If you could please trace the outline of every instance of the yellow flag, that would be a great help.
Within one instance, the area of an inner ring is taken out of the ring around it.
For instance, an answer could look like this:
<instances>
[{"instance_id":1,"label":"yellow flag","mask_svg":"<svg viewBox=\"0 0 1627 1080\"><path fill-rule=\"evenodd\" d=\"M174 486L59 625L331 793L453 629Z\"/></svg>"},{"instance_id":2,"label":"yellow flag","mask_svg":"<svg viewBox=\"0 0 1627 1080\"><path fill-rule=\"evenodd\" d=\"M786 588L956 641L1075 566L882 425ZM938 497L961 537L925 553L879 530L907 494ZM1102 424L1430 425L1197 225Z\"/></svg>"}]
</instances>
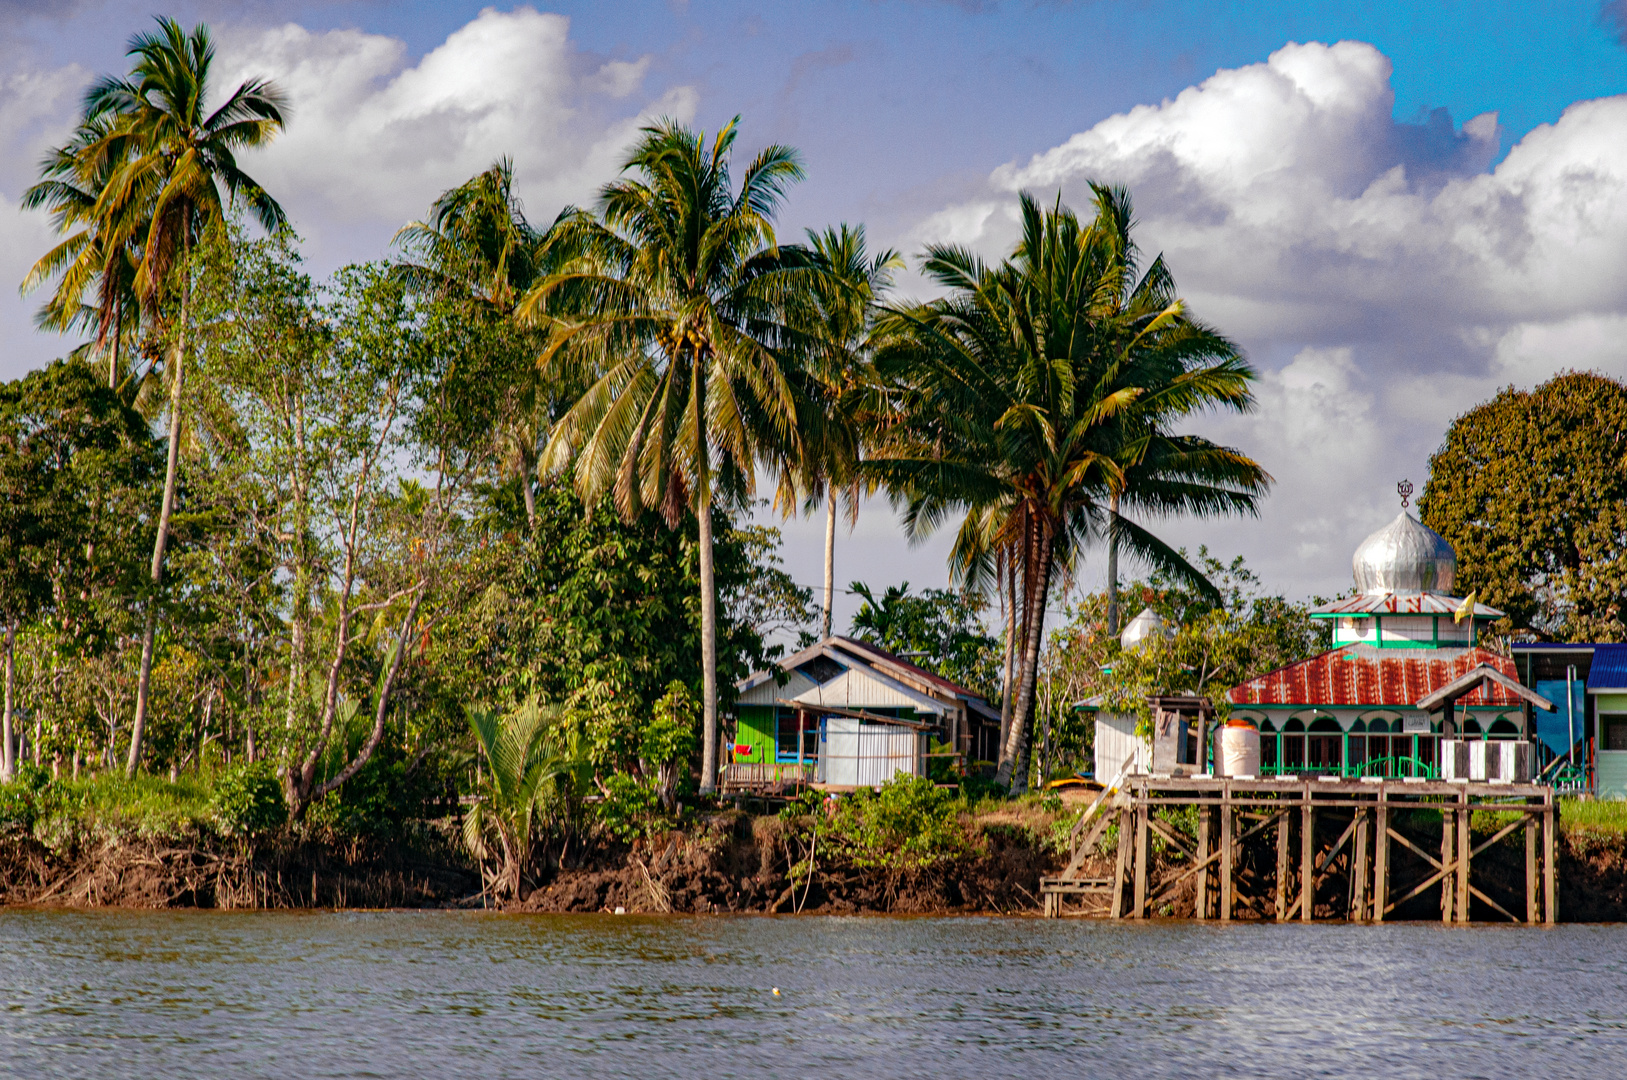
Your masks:
<instances>
[{"instance_id":1,"label":"yellow flag","mask_svg":"<svg viewBox=\"0 0 1627 1080\"><path fill-rule=\"evenodd\" d=\"M1470 593L1461 603L1454 613L1454 623L1460 623L1465 619L1473 616L1477 594L1477 590Z\"/></svg>"}]
</instances>

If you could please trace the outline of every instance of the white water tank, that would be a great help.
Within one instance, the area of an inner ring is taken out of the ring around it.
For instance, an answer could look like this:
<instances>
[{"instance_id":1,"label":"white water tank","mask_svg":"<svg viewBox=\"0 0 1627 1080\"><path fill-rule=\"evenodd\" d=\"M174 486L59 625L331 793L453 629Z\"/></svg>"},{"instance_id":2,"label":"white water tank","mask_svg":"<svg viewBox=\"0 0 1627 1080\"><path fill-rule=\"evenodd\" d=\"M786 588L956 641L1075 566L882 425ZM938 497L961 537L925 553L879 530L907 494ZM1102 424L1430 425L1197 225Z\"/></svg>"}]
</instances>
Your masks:
<instances>
[{"instance_id":1,"label":"white water tank","mask_svg":"<svg viewBox=\"0 0 1627 1080\"><path fill-rule=\"evenodd\" d=\"M1261 748L1259 731L1252 726L1229 724L1219 729L1216 762L1217 775L1225 777L1259 777L1261 768Z\"/></svg>"}]
</instances>

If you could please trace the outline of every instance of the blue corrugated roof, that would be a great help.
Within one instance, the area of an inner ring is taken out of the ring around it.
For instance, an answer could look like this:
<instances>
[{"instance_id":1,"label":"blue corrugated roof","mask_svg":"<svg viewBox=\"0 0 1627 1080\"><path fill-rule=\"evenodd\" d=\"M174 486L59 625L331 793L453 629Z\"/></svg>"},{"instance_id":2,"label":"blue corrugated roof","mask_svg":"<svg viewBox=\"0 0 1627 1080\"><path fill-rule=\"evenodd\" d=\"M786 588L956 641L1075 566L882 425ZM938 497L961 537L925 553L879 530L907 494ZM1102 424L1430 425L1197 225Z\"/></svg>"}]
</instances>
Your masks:
<instances>
[{"instance_id":1,"label":"blue corrugated roof","mask_svg":"<svg viewBox=\"0 0 1627 1080\"><path fill-rule=\"evenodd\" d=\"M1595 650L1587 681L1589 692L1606 691L1627 691L1627 644L1600 644Z\"/></svg>"}]
</instances>

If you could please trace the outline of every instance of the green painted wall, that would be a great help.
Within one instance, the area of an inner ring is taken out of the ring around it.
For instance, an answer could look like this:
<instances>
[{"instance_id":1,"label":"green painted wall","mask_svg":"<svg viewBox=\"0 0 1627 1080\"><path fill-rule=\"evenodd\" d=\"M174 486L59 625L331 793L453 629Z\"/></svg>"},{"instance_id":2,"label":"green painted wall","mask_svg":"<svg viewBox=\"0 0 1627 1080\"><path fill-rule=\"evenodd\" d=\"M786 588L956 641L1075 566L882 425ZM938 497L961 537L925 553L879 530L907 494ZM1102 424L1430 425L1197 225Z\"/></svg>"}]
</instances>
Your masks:
<instances>
[{"instance_id":1,"label":"green painted wall","mask_svg":"<svg viewBox=\"0 0 1627 1080\"><path fill-rule=\"evenodd\" d=\"M775 759L776 733L775 706L740 706L738 710L738 721L735 741L736 745L749 745L754 749L750 755L729 754L727 759L732 762L773 763Z\"/></svg>"},{"instance_id":2,"label":"green painted wall","mask_svg":"<svg viewBox=\"0 0 1627 1080\"><path fill-rule=\"evenodd\" d=\"M1598 798L1606 800L1617 799L1627 799L1627 751L1607 751L1603 749L1596 751L1595 762L1596 793ZM1594 703L1594 715L1598 717L1608 715L1627 715L1627 694L1597 694Z\"/></svg>"}]
</instances>

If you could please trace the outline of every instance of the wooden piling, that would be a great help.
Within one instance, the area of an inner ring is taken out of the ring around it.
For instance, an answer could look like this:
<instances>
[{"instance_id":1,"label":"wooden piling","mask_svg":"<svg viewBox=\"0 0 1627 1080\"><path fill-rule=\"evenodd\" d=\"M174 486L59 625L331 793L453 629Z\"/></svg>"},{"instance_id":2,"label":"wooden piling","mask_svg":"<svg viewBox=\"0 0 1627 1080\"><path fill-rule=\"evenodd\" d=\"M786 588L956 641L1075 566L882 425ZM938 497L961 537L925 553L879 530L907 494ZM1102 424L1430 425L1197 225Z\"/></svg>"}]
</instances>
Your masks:
<instances>
[{"instance_id":1,"label":"wooden piling","mask_svg":"<svg viewBox=\"0 0 1627 1080\"><path fill-rule=\"evenodd\" d=\"M1220 908L1219 919L1223 922L1231 921L1233 911L1234 889L1234 869L1235 853L1234 846L1235 824L1229 784L1223 784L1222 789L1222 801L1220 811L1220 845L1221 849L1220 864Z\"/></svg>"},{"instance_id":2,"label":"wooden piling","mask_svg":"<svg viewBox=\"0 0 1627 1080\"><path fill-rule=\"evenodd\" d=\"M1129 867L1130 852L1134 840L1133 835L1132 816L1128 802L1121 794L1120 803L1115 873L1112 896L1111 918L1116 919L1122 918L1124 914L1124 895Z\"/></svg>"},{"instance_id":3,"label":"wooden piling","mask_svg":"<svg viewBox=\"0 0 1627 1080\"><path fill-rule=\"evenodd\" d=\"M1528 810L1523 828L1525 844L1525 880L1526 920L1527 924L1537 924L1539 917L1537 864L1538 856L1537 833L1537 819L1535 814Z\"/></svg>"},{"instance_id":4,"label":"wooden piling","mask_svg":"<svg viewBox=\"0 0 1627 1080\"><path fill-rule=\"evenodd\" d=\"M1546 797L1543 812L1544 823L1543 828L1544 840L1543 894L1546 924L1551 926L1557 924L1557 889L1556 836L1557 816L1551 793Z\"/></svg>"},{"instance_id":5,"label":"wooden piling","mask_svg":"<svg viewBox=\"0 0 1627 1080\"><path fill-rule=\"evenodd\" d=\"M1450 803L1443 802L1441 806L1442 824L1442 839L1440 864L1442 869L1441 886L1441 918L1443 923L1452 923L1455 913L1455 876L1454 872L1456 831L1455 812Z\"/></svg>"},{"instance_id":6,"label":"wooden piling","mask_svg":"<svg viewBox=\"0 0 1627 1080\"><path fill-rule=\"evenodd\" d=\"M1370 819L1369 810L1359 807L1355 812L1356 818L1354 840L1355 847L1351 857L1351 898L1349 918L1354 921L1363 921L1367 915Z\"/></svg>"},{"instance_id":7,"label":"wooden piling","mask_svg":"<svg viewBox=\"0 0 1627 1080\"><path fill-rule=\"evenodd\" d=\"M1148 866L1150 859L1150 832L1147 822L1149 811L1144 802L1135 809L1135 854L1134 877L1134 899L1133 918L1142 919L1146 917L1146 910L1148 875Z\"/></svg>"},{"instance_id":8,"label":"wooden piling","mask_svg":"<svg viewBox=\"0 0 1627 1080\"><path fill-rule=\"evenodd\" d=\"M1388 905L1390 852L1389 811L1385 793L1381 790L1377 808L1374 841L1374 897L1372 919L1376 922L1383 922Z\"/></svg>"},{"instance_id":9,"label":"wooden piling","mask_svg":"<svg viewBox=\"0 0 1627 1080\"><path fill-rule=\"evenodd\" d=\"M1198 818L1198 839L1197 860L1201 867L1207 861L1211 852L1211 828L1212 812L1209 807L1201 806L1197 808ZM1196 888L1195 917L1200 920L1209 919L1209 880L1212 872L1205 866L1197 872Z\"/></svg>"},{"instance_id":10,"label":"wooden piling","mask_svg":"<svg viewBox=\"0 0 1627 1080\"><path fill-rule=\"evenodd\" d=\"M1287 809L1279 812L1276 830L1275 918L1279 923L1287 919L1287 883L1290 872L1290 843L1289 832L1291 824L1291 814Z\"/></svg>"},{"instance_id":11,"label":"wooden piling","mask_svg":"<svg viewBox=\"0 0 1627 1080\"><path fill-rule=\"evenodd\" d=\"M1314 860L1315 851L1314 840L1314 809L1312 804L1309 785L1303 788L1301 818L1300 920L1309 923L1313 917L1315 893L1314 882L1315 867Z\"/></svg>"},{"instance_id":12,"label":"wooden piling","mask_svg":"<svg viewBox=\"0 0 1627 1080\"><path fill-rule=\"evenodd\" d=\"M1459 798L1460 806L1457 812L1457 882L1456 886L1457 920L1461 925L1470 922L1470 879L1472 848L1471 832L1472 814L1469 808L1467 789Z\"/></svg>"}]
</instances>

